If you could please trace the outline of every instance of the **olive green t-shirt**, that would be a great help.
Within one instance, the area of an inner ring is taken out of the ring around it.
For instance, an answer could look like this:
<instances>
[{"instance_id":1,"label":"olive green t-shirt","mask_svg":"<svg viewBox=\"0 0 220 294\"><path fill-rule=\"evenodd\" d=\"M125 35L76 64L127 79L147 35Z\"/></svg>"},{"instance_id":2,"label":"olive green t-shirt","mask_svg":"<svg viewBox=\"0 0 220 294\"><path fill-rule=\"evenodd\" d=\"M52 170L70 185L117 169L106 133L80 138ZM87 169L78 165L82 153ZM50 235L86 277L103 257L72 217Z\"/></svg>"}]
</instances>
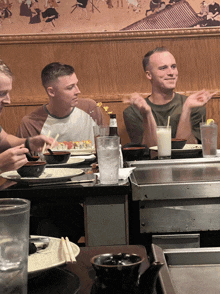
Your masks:
<instances>
[{"instance_id":1,"label":"olive green t-shirt","mask_svg":"<svg viewBox=\"0 0 220 294\"><path fill-rule=\"evenodd\" d=\"M148 97L145 99L151 108L153 115L158 126L167 126L168 116L170 116L170 123L172 130L172 138L175 138L177 129L183 106L187 98L187 96L176 93L174 97L169 103L162 105L158 105L154 104L150 101ZM143 118L139 110L135 106L131 105L123 111L123 115L126 128L129 136L132 143L142 143L144 130L143 127ZM206 121L206 111L205 106L197 108L193 108L191 112L191 120L192 132L199 142L201 141L200 130L200 125L199 125L202 120Z\"/></svg>"}]
</instances>

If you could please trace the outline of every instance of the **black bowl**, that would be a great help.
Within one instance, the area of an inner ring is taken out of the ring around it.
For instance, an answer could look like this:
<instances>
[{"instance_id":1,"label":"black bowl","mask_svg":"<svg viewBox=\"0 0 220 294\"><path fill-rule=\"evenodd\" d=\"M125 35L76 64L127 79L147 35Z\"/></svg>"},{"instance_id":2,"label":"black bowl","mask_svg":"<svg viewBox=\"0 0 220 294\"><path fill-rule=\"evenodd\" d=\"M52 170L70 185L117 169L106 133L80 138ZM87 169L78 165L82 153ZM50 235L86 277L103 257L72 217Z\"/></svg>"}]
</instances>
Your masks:
<instances>
[{"instance_id":1,"label":"black bowl","mask_svg":"<svg viewBox=\"0 0 220 294\"><path fill-rule=\"evenodd\" d=\"M17 171L21 177L39 177L43 172L46 166L46 162L40 161L32 161L28 162L17 170Z\"/></svg>"},{"instance_id":2,"label":"black bowl","mask_svg":"<svg viewBox=\"0 0 220 294\"><path fill-rule=\"evenodd\" d=\"M144 258L135 254L123 253L116 254L110 253L105 253L107 254L102 254L94 256L90 261L94 269L95 269L97 278L101 280L106 287L111 286L115 283L118 287L122 283L127 283L125 284L131 283L129 287L137 282L138 277L139 273L139 269L141 264L144 260Z\"/></svg>"},{"instance_id":3,"label":"black bowl","mask_svg":"<svg viewBox=\"0 0 220 294\"><path fill-rule=\"evenodd\" d=\"M172 138L171 143L171 148L174 149L182 149L185 145L187 140L185 139L178 139Z\"/></svg>"},{"instance_id":4,"label":"black bowl","mask_svg":"<svg viewBox=\"0 0 220 294\"><path fill-rule=\"evenodd\" d=\"M140 160L143 158L145 151L146 148L143 146L139 146L137 147L123 147L122 150L123 158L125 161L129 161Z\"/></svg>"},{"instance_id":5,"label":"black bowl","mask_svg":"<svg viewBox=\"0 0 220 294\"><path fill-rule=\"evenodd\" d=\"M69 160L71 153L67 151L53 151L53 154L51 154L48 152L43 154L45 159L48 164L58 164L65 163Z\"/></svg>"},{"instance_id":6,"label":"black bowl","mask_svg":"<svg viewBox=\"0 0 220 294\"><path fill-rule=\"evenodd\" d=\"M30 161L38 161L40 157L38 156L33 155L35 156L33 156L28 153L27 152L26 156L29 162Z\"/></svg>"}]
</instances>

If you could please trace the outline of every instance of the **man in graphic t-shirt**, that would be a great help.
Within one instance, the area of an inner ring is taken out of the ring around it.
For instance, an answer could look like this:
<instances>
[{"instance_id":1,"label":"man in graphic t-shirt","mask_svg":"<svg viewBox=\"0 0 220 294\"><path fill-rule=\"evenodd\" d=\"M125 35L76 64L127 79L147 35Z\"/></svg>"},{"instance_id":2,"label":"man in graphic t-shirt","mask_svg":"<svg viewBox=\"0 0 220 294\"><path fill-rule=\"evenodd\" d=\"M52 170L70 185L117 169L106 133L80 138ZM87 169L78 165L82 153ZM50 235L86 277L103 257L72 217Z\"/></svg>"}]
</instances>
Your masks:
<instances>
[{"instance_id":1,"label":"man in graphic t-shirt","mask_svg":"<svg viewBox=\"0 0 220 294\"><path fill-rule=\"evenodd\" d=\"M167 126L168 118L170 115L170 124L172 128L172 138L187 139L189 143L197 143L201 140L200 133L199 124L201 121L206 119L205 105L214 94L211 94L206 90L199 91L187 97L174 92L174 91L178 77L178 72L176 62L174 57L165 47L157 47L157 48L147 53L143 60L143 65L147 79L151 82L152 88L152 92L150 96L145 99L135 92L128 101L131 105L123 111L124 120L128 134L132 143L143 143L149 147L157 145L156 126Z\"/></svg>"}]
</instances>

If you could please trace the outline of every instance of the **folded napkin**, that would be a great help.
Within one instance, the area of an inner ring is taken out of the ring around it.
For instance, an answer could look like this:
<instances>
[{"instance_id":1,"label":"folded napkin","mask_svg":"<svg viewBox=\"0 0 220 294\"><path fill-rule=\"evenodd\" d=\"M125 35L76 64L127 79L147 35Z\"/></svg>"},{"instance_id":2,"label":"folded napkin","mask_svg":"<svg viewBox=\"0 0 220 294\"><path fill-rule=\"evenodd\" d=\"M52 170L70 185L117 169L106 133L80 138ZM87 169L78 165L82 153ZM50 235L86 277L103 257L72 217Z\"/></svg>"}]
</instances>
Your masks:
<instances>
[{"instance_id":1,"label":"folded napkin","mask_svg":"<svg viewBox=\"0 0 220 294\"><path fill-rule=\"evenodd\" d=\"M129 177L132 172L136 167L131 167L129 168L119 168L119 180L125 180ZM95 175L99 176L98 177L99 180L100 175L99 173L95 173Z\"/></svg>"}]
</instances>

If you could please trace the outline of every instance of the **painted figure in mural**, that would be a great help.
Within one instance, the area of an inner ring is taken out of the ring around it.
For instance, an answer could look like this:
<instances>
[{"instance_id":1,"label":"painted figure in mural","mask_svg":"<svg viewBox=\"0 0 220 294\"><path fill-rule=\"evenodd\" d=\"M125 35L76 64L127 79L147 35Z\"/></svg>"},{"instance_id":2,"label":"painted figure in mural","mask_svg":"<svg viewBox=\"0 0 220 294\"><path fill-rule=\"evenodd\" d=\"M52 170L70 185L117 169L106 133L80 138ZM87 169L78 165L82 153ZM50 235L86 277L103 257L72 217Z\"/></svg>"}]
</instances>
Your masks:
<instances>
[{"instance_id":1,"label":"painted figure in mural","mask_svg":"<svg viewBox=\"0 0 220 294\"><path fill-rule=\"evenodd\" d=\"M78 7L80 10L81 14L80 18L82 15L83 12L84 14L86 19L88 18L87 7L86 9L88 2L88 0L77 0L77 3L72 6L72 10L71 13L73 13Z\"/></svg>"},{"instance_id":2,"label":"painted figure in mural","mask_svg":"<svg viewBox=\"0 0 220 294\"><path fill-rule=\"evenodd\" d=\"M20 6L20 16L22 16L31 17L32 15L31 9L29 8L27 3L26 0L24 2L23 0Z\"/></svg>"},{"instance_id":3,"label":"painted figure in mural","mask_svg":"<svg viewBox=\"0 0 220 294\"><path fill-rule=\"evenodd\" d=\"M207 2L206 1L202 1L200 7L201 9L198 15L202 16L202 17L207 15L209 12L209 6Z\"/></svg>"},{"instance_id":4,"label":"painted figure in mural","mask_svg":"<svg viewBox=\"0 0 220 294\"><path fill-rule=\"evenodd\" d=\"M133 11L136 12L140 12L140 3L136 0L127 0L128 10L128 12L131 7Z\"/></svg>"},{"instance_id":5,"label":"painted figure in mural","mask_svg":"<svg viewBox=\"0 0 220 294\"><path fill-rule=\"evenodd\" d=\"M211 1L213 2L209 4L209 12L213 14L213 18L214 17L220 13L220 5L214 1Z\"/></svg>"},{"instance_id":6,"label":"painted figure in mural","mask_svg":"<svg viewBox=\"0 0 220 294\"><path fill-rule=\"evenodd\" d=\"M200 130L200 122L205 119L206 114L205 105L211 98L214 95L205 90L199 91L187 97L174 92L178 77L178 72L176 62L174 57L165 47L159 47L147 53L143 60L143 66L148 80L150 81L152 89L152 93L145 99L137 93L133 94L127 102L131 104L128 108L125 109L123 114L126 127L129 136L132 143L141 143L146 145L149 147L157 145L156 126L166 126L168 117L170 115L170 124L172 128L172 138L186 138L189 143L197 143L201 141Z\"/></svg>"},{"instance_id":7,"label":"painted figure in mural","mask_svg":"<svg viewBox=\"0 0 220 294\"><path fill-rule=\"evenodd\" d=\"M174 4L180 2L182 0L170 0L169 3L170 4Z\"/></svg>"},{"instance_id":8,"label":"painted figure in mural","mask_svg":"<svg viewBox=\"0 0 220 294\"><path fill-rule=\"evenodd\" d=\"M108 8L113 8L112 0L106 0L106 1Z\"/></svg>"},{"instance_id":9,"label":"painted figure in mural","mask_svg":"<svg viewBox=\"0 0 220 294\"><path fill-rule=\"evenodd\" d=\"M148 13L149 12L150 12L154 13L159 12L164 9L168 7L170 5L166 5L165 1L157 0L154 0L150 1L150 9L148 10L146 10L145 14L147 17Z\"/></svg>"},{"instance_id":10,"label":"painted figure in mural","mask_svg":"<svg viewBox=\"0 0 220 294\"><path fill-rule=\"evenodd\" d=\"M49 3L48 1L48 3L50 7L48 8L43 12L42 13L42 17L45 22L44 26L42 30L42 31L47 27L45 27L48 23L52 24L53 27L55 27L55 23L54 23L57 18L58 20L59 15L55 8L53 7L53 3Z\"/></svg>"},{"instance_id":11,"label":"painted figure in mural","mask_svg":"<svg viewBox=\"0 0 220 294\"><path fill-rule=\"evenodd\" d=\"M202 20L198 22L195 26L198 27L207 27L216 26L220 26L220 6L217 2L213 1L210 3L209 4L204 1L202 1L201 4L201 10L199 14L198 12L199 17L200 15L202 16Z\"/></svg>"},{"instance_id":12,"label":"painted figure in mural","mask_svg":"<svg viewBox=\"0 0 220 294\"><path fill-rule=\"evenodd\" d=\"M4 3L0 3L0 24L2 24L2 21L7 18L9 19L9 22L12 15L12 12L10 10L12 7L12 3L8 3L8 0L7 2L3 4Z\"/></svg>"},{"instance_id":13,"label":"painted figure in mural","mask_svg":"<svg viewBox=\"0 0 220 294\"><path fill-rule=\"evenodd\" d=\"M41 21L41 15L40 17L41 10L39 9L39 5L38 0L34 0L34 3L32 3L31 10L32 16L31 14L30 21L29 23L32 24L40 23Z\"/></svg>"},{"instance_id":14,"label":"painted figure in mural","mask_svg":"<svg viewBox=\"0 0 220 294\"><path fill-rule=\"evenodd\" d=\"M117 0L117 8L122 7L123 7L123 0Z\"/></svg>"},{"instance_id":15,"label":"painted figure in mural","mask_svg":"<svg viewBox=\"0 0 220 294\"><path fill-rule=\"evenodd\" d=\"M154 13L158 11L161 5L161 0L151 0L150 3L150 9L148 10L146 10L145 14L147 17L148 12L150 12Z\"/></svg>"}]
</instances>

